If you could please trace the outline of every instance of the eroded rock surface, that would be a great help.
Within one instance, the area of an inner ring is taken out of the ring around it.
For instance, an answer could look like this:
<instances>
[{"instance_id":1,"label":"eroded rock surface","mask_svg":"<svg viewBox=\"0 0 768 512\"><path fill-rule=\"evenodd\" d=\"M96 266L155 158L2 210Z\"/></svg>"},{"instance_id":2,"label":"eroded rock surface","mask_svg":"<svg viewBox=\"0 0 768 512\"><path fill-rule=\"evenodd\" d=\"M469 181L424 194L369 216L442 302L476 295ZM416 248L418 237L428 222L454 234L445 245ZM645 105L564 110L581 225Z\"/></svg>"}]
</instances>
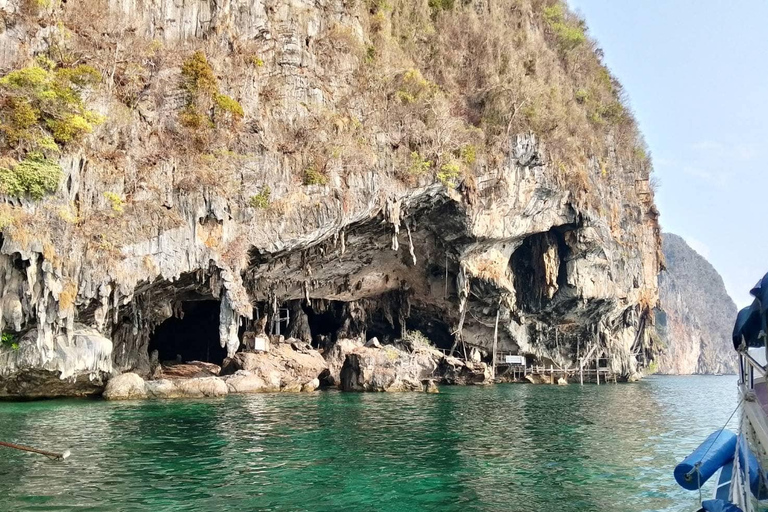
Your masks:
<instances>
[{"instance_id":1,"label":"eroded rock surface","mask_svg":"<svg viewBox=\"0 0 768 512\"><path fill-rule=\"evenodd\" d=\"M300 389L311 386L321 359L307 352L288 381L268 357L239 355L241 326L259 334L295 336L323 348L342 338L378 338L384 345L418 329L441 348L487 355L498 331L498 350L527 354L562 367L574 366L577 353L596 345L618 375L634 378L653 353L647 327L653 323L659 265L658 217L649 183L651 167L629 113L620 103L620 90L588 42L563 53L539 2L460 3L438 15L426 0L383 6L343 1L188 0L184 2L116 0L52 2L0 1L6 29L0 32L0 67L5 71L35 64L35 57L71 56L60 67L84 62L102 75L98 85L77 88L86 105L104 117L78 145L65 143L48 157L61 165L61 178L44 199L1 193L0 329L22 338L18 354L0 351L0 375L5 395L29 395L41 370L58 378L47 394L92 392L101 388L105 375L131 372L148 379L155 368L148 354L166 341L157 334L164 322L186 322L184 304L207 301L216 307L214 343L242 369L226 379L228 389ZM402 371L407 357L397 354L398 367L378 352L354 350L345 388L417 387L422 371ZM487 363L460 364L450 360L448 381L487 382ZM211 97L190 97L191 57L218 91ZM337 384L348 353L339 345L327 359L329 383ZM148 394L174 394L169 383L157 380ZM1 147L10 161L24 157L22 148ZM300 358L277 349L280 365ZM76 320L96 334L78 338ZM564 9L563 22L583 30ZM370 374L367 365L381 362L381 373ZM589 83L590 102L577 100ZM223 391L217 384L202 394Z\"/></svg>"},{"instance_id":2,"label":"eroded rock surface","mask_svg":"<svg viewBox=\"0 0 768 512\"><path fill-rule=\"evenodd\" d=\"M16 342L14 346L0 345L0 397L17 396L30 397L83 396L100 393L112 368L112 342L96 330L76 323L68 334L58 334L48 341L41 343L37 330L33 329L29 331Z\"/></svg>"},{"instance_id":3,"label":"eroded rock surface","mask_svg":"<svg viewBox=\"0 0 768 512\"><path fill-rule=\"evenodd\" d=\"M425 391L430 383L436 376L437 364L432 353L417 353L409 354L390 345L379 348L359 347L348 353L340 373L340 389L347 391Z\"/></svg>"},{"instance_id":4,"label":"eroded rock surface","mask_svg":"<svg viewBox=\"0 0 768 512\"><path fill-rule=\"evenodd\" d=\"M737 357L732 344L731 335L737 312L736 306L726 291L722 278L711 264L694 250L678 235L663 233L663 248L667 269L660 276L660 310L656 313L658 330L665 349L657 358L659 372L671 374L717 374L736 373L738 366Z\"/></svg>"}]
</instances>

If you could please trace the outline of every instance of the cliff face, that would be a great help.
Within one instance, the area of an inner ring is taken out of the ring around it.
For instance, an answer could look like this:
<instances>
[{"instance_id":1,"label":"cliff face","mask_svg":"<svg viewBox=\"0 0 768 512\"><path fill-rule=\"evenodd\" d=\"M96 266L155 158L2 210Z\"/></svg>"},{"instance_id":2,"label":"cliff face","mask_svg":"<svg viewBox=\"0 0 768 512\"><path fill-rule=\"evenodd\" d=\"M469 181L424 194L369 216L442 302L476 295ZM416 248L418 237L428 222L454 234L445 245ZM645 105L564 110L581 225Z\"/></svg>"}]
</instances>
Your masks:
<instances>
[{"instance_id":1,"label":"cliff face","mask_svg":"<svg viewBox=\"0 0 768 512\"><path fill-rule=\"evenodd\" d=\"M265 325L269 331L316 339L359 336L400 337L408 330L420 330L439 346L490 349L498 312L499 350L525 353L565 366L593 346L626 378L638 374L651 351L648 329L657 300L659 233L649 180L650 165L632 118L620 102L620 86L603 67L582 23L556 2L529 0L455 2L304 0L76 1L0 0L5 29L0 34L0 66L9 78L1 82L3 132L0 281L4 343L0 351L0 394L23 394L25 375L61 377L96 390L109 375L127 371L148 374L151 349L164 350L157 326L169 319L190 321L185 304L203 301L216 307L217 340L229 357L238 350L243 332ZM292 320L271 322L286 311Z\"/></svg>"},{"instance_id":2,"label":"cliff face","mask_svg":"<svg viewBox=\"0 0 768 512\"><path fill-rule=\"evenodd\" d=\"M731 333L737 312L736 306L727 293L722 278L708 261L688 246L682 237L665 232L662 236L663 253L666 261L666 272L662 272L659 280L661 309L657 313L657 329L665 347L664 353L657 358L659 372L672 374L716 374L737 373L737 358L731 342Z\"/></svg>"}]
</instances>

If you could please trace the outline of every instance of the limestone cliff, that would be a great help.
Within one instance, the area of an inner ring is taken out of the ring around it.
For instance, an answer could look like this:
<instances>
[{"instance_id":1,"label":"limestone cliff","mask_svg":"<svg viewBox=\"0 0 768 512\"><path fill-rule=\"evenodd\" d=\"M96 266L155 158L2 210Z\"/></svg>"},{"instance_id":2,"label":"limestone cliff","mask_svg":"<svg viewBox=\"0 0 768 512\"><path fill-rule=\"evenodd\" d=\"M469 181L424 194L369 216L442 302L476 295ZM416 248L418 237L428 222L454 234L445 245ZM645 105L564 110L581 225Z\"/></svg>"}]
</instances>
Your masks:
<instances>
[{"instance_id":1,"label":"limestone cliff","mask_svg":"<svg viewBox=\"0 0 768 512\"><path fill-rule=\"evenodd\" d=\"M632 117L621 101L621 87L600 62L600 52L586 34L583 21L552 0L396 0L392 2L351 0L0 0L1 135L0 288L4 342L0 355L0 394L16 394L8 383L36 369L59 377L101 384L108 375L129 371L148 375L152 350L170 358L186 349L165 345L163 322L194 322L200 334L213 324L223 355L234 355L245 331L265 329L319 342L340 337L397 338L418 329L440 347L490 352L498 317L499 350L518 352L566 367L592 347L626 378L641 372L652 350L648 329L657 300L659 233L649 176L652 168ZM93 355L69 358L65 370L52 363L66 351L89 351L78 336L96 331L113 345ZM213 358L208 346L182 358Z\"/></svg>"},{"instance_id":2,"label":"limestone cliff","mask_svg":"<svg viewBox=\"0 0 768 512\"><path fill-rule=\"evenodd\" d=\"M727 293L722 278L711 264L694 250L679 236L666 232L662 236L663 253L666 261L666 271L661 273L659 281L660 297L660 309L657 313L657 328L665 349L657 359L659 372L673 374L718 374L737 373L737 358L730 338L737 312L736 306Z\"/></svg>"}]
</instances>

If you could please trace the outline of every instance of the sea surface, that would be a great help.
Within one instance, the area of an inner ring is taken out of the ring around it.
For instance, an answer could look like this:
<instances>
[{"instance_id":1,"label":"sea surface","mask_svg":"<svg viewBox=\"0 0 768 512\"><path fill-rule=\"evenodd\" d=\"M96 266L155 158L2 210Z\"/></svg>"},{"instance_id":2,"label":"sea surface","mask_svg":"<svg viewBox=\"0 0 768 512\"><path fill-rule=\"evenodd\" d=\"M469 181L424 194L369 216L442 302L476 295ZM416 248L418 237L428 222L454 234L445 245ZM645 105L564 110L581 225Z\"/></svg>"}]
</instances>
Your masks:
<instances>
[{"instance_id":1,"label":"sea surface","mask_svg":"<svg viewBox=\"0 0 768 512\"><path fill-rule=\"evenodd\" d=\"M0 404L0 439L56 451L69 448L73 455L64 461L54 461L38 455L0 448L0 511L410 511L613 512L697 510L698 493L678 489L672 477L673 466L726 421L736 405L736 376L657 377L631 384L549 386L545 385L509 384L484 387L441 387L441 394L346 394L330 391L307 394L264 394L208 400L109 402L94 400L61 400ZM708 498L713 482L709 482L703 496Z\"/></svg>"}]
</instances>

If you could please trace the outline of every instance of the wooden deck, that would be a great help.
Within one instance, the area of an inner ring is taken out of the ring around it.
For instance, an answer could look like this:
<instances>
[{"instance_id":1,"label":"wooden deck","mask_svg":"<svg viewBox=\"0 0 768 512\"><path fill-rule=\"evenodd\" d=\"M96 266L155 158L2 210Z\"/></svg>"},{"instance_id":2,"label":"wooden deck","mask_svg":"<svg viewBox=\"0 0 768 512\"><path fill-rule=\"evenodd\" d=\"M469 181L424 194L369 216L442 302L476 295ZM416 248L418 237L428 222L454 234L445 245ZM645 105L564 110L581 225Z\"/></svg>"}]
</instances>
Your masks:
<instances>
[{"instance_id":1,"label":"wooden deck","mask_svg":"<svg viewBox=\"0 0 768 512\"><path fill-rule=\"evenodd\" d=\"M617 382L617 376L610 371L607 358L599 358L592 361L585 358L580 360L580 366L573 368L563 368L552 366L521 364L517 362L510 362L510 357L514 354L498 353L494 363L495 375L499 376L511 374L515 380L528 380L528 375L537 376L551 383L555 383L561 378L571 381L578 378L580 383L589 382L599 383ZM594 368L588 365L594 361Z\"/></svg>"}]
</instances>

